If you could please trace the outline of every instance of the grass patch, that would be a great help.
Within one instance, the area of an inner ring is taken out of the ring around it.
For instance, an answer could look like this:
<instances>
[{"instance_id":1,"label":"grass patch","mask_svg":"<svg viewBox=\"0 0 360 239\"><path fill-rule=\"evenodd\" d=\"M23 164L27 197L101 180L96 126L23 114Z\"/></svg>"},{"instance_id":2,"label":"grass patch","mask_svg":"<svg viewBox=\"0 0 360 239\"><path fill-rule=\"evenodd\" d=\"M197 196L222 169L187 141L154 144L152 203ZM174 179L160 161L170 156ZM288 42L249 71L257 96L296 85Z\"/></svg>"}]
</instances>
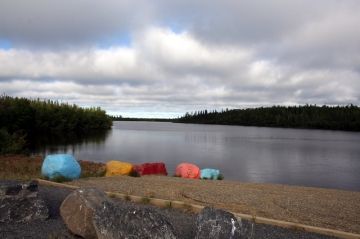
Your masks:
<instances>
[{"instance_id":1,"label":"grass patch","mask_svg":"<svg viewBox=\"0 0 360 239\"><path fill-rule=\"evenodd\" d=\"M165 208L169 208L168 209L172 208L172 202L170 201L165 203Z\"/></svg>"},{"instance_id":2,"label":"grass patch","mask_svg":"<svg viewBox=\"0 0 360 239\"><path fill-rule=\"evenodd\" d=\"M145 196L150 198L154 198L155 196L155 192L149 191L145 193Z\"/></svg>"},{"instance_id":3,"label":"grass patch","mask_svg":"<svg viewBox=\"0 0 360 239\"><path fill-rule=\"evenodd\" d=\"M50 179L45 177L45 179L51 181L59 183L67 182L72 181L72 180L63 176L59 175L60 176L57 176L52 179Z\"/></svg>"},{"instance_id":4,"label":"grass patch","mask_svg":"<svg viewBox=\"0 0 360 239\"><path fill-rule=\"evenodd\" d=\"M48 239L59 239L64 238L62 236L58 235L55 233L51 233L48 235Z\"/></svg>"},{"instance_id":5,"label":"grass patch","mask_svg":"<svg viewBox=\"0 0 360 239\"><path fill-rule=\"evenodd\" d=\"M256 219L257 217L256 212L252 212L251 215L252 219L250 220L254 223L256 223Z\"/></svg>"},{"instance_id":6,"label":"grass patch","mask_svg":"<svg viewBox=\"0 0 360 239\"><path fill-rule=\"evenodd\" d=\"M41 170L42 158L39 156L33 157L22 155L7 155L5 156L0 156L0 179L23 180L28 180L41 177Z\"/></svg>"},{"instance_id":7,"label":"grass patch","mask_svg":"<svg viewBox=\"0 0 360 239\"><path fill-rule=\"evenodd\" d=\"M82 171L80 178L95 177L101 177L105 176L106 172L106 165L102 163L93 162L89 161L84 161L80 160L79 163L81 167Z\"/></svg>"},{"instance_id":8,"label":"grass patch","mask_svg":"<svg viewBox=\"0 0 360 239\"><path fill-rule=\"evenodd\" d=\"M114 193L108 193L107 196L111 198L116 198L116 194Z\"/></svg>"},{"instance_id":9,"label":"grass patch","mask_svg":"<svg viewBox=\"0 0 360 239\"><path fill-rule=\"evenodd\" d=\"M150 198L148 197L142 197L141 199L141 203L145 204L149 204L150 202Z\"/></svg>"},{"instance_id":10,"label":"grass patch","mask_svg":"<svg viewBox=\"0 0 360 239\"><path fill-rule=\"evenodd\" d=\"M183 209L186 211L191 212L193 211L192 205L187 203L184 203L183 205Z\"/></svg>"}]
</instances>

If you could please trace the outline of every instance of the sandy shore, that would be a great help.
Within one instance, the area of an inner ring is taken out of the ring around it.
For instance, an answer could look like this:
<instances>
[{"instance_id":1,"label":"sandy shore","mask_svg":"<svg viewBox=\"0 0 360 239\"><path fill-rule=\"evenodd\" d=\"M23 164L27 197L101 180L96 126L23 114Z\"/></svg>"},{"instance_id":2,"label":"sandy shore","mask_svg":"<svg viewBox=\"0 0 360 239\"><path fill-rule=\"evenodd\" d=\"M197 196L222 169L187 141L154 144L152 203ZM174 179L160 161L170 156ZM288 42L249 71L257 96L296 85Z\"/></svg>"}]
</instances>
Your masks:
<instances>
[{"instance_id":1,"label":"sandy shore","mask_svg":"<svg viewBox=\"0 0 360 239\"><path fill-rule=\"evenodd\" d=\"M153 197L172 200L178 200L201 205L210 205L239 213L243 213L275 219L338 230L356 233L360 233L360 192L304 187L267 184L245 183L230 181L214 181L185 179L173 177L153 176L145 176L137 178L125 176L116 176L118 177L86 178L71 182L69 184L80 186L93 186L106 191L111 191L147 197Z\"/></svg>"}]
</instances>

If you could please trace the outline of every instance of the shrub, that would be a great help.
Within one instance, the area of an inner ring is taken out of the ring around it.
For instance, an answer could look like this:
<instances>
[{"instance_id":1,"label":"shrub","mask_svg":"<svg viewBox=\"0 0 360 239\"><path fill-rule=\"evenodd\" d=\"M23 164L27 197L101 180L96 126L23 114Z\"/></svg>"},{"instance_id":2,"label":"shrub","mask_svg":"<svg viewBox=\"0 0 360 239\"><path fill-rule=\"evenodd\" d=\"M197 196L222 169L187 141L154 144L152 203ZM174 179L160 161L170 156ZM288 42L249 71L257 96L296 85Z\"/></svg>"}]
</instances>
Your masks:
<instances>
[{"instance_id":1,"label":"shrub","mask_svg":"<svg viewBox=\"0 0 360 239\"><path fill-rule=\"evenodd\" d=\"M0 129L0 154L7 154L20 153L23 149L25 145L25 135L23 135L20 133L15 133L11 134L5 129Z\"/></svg>"},{"instance_id":2,"label":"shrub","mask_svg":"<svg viewBox=\"0 0 360 239\"><path fill-rule=\"evenodd\" d=\"M150 198L148 197L142 197L141 200L142 203L145 204L149 204L150 202Z\"/></svg>"},{"instance_id":3,"label":"shrub","mask_svg":"<svg viewBox=\"0 0 360 239\"><path fill-rule=\"evenodd\" d=\"M106 168L105 164L101 163L94 162L82 160L80 160L79 163L81 166L82 171L81 174L81 178L94 177L101 177L105 176L106 172Z\"/></svg>"}]
</instances>

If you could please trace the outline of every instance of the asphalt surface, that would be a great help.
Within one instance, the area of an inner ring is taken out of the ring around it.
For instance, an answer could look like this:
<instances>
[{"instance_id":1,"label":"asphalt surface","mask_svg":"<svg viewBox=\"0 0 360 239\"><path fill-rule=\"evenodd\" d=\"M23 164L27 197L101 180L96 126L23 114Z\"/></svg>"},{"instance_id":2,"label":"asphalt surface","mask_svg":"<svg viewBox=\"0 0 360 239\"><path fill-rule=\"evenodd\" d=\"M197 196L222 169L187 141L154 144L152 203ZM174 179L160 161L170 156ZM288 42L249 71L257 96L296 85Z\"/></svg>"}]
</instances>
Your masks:
<instances>
[{"instance_id":1,"label":"asphalt surface","mask_svg":"<svg viewBox=\"0 0 360 239\"><path fill-rule=\"evenodd\" d=\"M61 203L71 191L70 189L59 188L44 186L39 186L39 194L44 198L48 205L50 213L49 219L45 221L36 221L29 223L18 223L14 224L4 223L0 223L0 238L12 238L16 239L25 238L51 239L70 238L79 238L79 237L72 235L67 229L60 216L59 209ZM241 223L248 233L248 238L265 239L273 239L286 238L291 239L295 238L318 239L330 239L331 237L296 230L292 230L263 224L256 224L242 219ZM195 237L196 230L195 226L196 214L174 209L164 209L156 208L158 212L164 215L173 225L178 238L185 239L191 239ZM137 204L138 207L153 207L149 205L141 205ZM132 203L123 201L120 203Z\"/></svg>"}]
</instances>

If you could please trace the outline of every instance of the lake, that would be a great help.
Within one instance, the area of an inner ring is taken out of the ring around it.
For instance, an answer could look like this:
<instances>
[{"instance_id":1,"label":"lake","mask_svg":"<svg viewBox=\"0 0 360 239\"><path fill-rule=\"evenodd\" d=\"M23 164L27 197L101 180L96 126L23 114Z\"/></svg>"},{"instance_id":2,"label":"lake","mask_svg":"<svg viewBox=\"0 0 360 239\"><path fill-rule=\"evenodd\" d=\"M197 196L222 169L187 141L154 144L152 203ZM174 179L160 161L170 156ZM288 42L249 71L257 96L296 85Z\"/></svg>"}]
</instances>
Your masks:
<instances>
[{"instance_id":1,"label":"lake","mask_svg":"<svg viewBox=\"0 0 360 239\"><path fill-rule=\"evenodd\" d=\"M113 159L130 162L135 164L160 161L165 162L170 176L174 173L176 165L182 162L190 162L196 164L201 168L219 168L226 179L247 182L274 183L353 190L360 191L360 132L350 132L323 130L290 129L276 128L189 124L182 124L163 122L114 122L112 130L92 140L84 140L68 144L64 143L44 145L33 152L42 154L66 152L75 154L77 159L104 162Z\"/></svg>"}]
</instances>

